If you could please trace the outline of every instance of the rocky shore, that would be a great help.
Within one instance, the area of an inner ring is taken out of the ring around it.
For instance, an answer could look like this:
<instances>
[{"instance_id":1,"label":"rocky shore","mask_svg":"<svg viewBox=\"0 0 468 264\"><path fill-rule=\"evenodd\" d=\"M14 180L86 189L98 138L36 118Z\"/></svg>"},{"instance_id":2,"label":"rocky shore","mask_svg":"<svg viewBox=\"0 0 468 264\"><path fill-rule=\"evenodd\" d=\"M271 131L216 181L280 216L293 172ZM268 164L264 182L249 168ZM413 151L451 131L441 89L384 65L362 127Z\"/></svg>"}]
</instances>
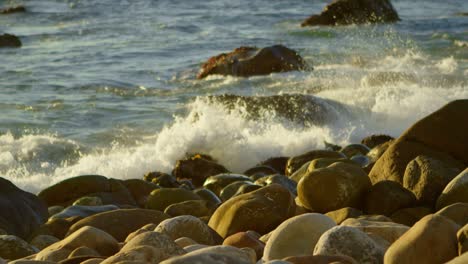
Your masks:
<instances>
[{"instance_id":1,"label":"rocky shore","mask_svg":"<svg viewBox=\"0 0 468 264\"><path fill-rule=\"evenodd\" d=\"M468 100L458 100L450 103L411 126L398 138L381 135L372 135L355 144L342 147L326 144L325 149L318 149L293 157L273 157L240 174L231 172L211 157L203 154L191 154L175 163L172 173L150 172L140 179L121 180L98 175L83 175L67 179L43 190L36 195L21 190L5 178L0 178L0 263L247 263L468 263L468 136Z\"/></svg>"}]
</instances>

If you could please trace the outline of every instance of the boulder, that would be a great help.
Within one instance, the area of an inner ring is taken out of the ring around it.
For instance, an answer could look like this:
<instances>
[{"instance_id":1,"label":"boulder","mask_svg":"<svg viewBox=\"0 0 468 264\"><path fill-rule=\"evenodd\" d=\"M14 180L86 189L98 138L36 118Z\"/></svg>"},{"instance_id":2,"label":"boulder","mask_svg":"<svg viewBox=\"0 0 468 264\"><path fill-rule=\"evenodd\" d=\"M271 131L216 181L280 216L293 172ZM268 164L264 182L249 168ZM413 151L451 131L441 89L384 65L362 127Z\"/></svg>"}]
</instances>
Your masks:
<instances>
[{"instance_id":1,"label":"boulder","mask_svg":"<svg viewBox=\"0 0 468 264\"><path fill-rule=\"evenodd\" d=\"M48 213L46 205L36 196L30 193L23 191L15 186L13 183L4 178L0 177L0 229L4 230L7 234L14 235L26 239L44 223L47 221Z\"/></svg>"},{"instance_id":2,"label":"boulder","mask_svg":"<svg viewBox=\"0 0 468 264\"><path fill-rule=\"evenodd\" d=\"M96 251L102 256L109 256L115 254L120 249L117 240L107 233L97 228L89 226L85 226L70 234L69 236L62 240L49 246L38 253L35 258L37 260L58 262L67 258L72 251L80 247L87 247Z\"/></svg>"},{"instance_id":3,"label":"boulder","mask_svg":"<svg viewBox=\"0 0 468 264\"><path fill-rule=\"evenodd\" d=\"M81 218L83 218L96 214L100 213L119 209L120 208L114 205L90 206L76 205L75 205L65 208L64 210L59 213L53 215L48 219L64 219L77 216Z\"/></svg>"},{"instance_id":4,"label":"boulder","mask_svg":"<svg viewBox=\"0 0 468 264\"><path fill-rule=\"evenodd\" d=\"M324 213L346 207L362 208L362 205L365 195L371 186L370 180L362 169L355 165L339 162L337 162L325 168L315 170L309 173L300 180L298 184L298 196L302 204L308 209L317 212Z\"/></svg>"},{"instance_id":5,"label":"boulder","mask_svg":"<svg viewBox=\"0 0 468 264\"><path fill-rule=\"evenodd\" d=\"M220 197L221 192L226 186L230 184L238 181L251 182L252 180L248 177L244 175L236 174L217 174L219 175L212 176L207 178L204 183L203 187L210 190L218 196Z\"/></svg>"},{"instance_id":6,"label":"boulder","mask_svg":"<svg viewBox=\"0 0 468 264\"><path fill-rule=\"evenodd\" d=\"M319 158L336 158L334 159L346 158L346 156L342 153L334 151L326 150L314 150L309 152L308 152L298 156L291 157L288 161L286 166L285 173L286 176L290 176L303 165L306 163Z\"/></svg>"},{"instance_id":7,"label":"boulder","mask_svg":"<svg viewBox=\"0 0 468 264\"><path fill-rule=\"evenodd\" d=\"M70 234L85 226L91 226L103 230L111 235L120 242L125 240L126 237L132 232L150 223L158 224L169 217L169 216L159 211L143 209L121 209L102 213L101 213L87 217L77 222L70 227L68 234Z\"/></svg>"},{"instance_id":8,"label":"boulder","mask_svg":"<svg viewBox=\"0 0 468 264\"><path fill-rule=\"evenodd\" d=\"M342 222L340 226L349 226L357 228L364 232L368 234L372 234L377 235L389 242L392 243L400 237L407 231L410 229L409 227L404 225L391 222L384 222L364 220L360 219L351 218Z\"/></svg>"},{"instance_id":9,"label":"boulder","mask_svg":"<svg viewBox=\"0 0 468 264\"><path fill-rule=\"evenodd\" d=\"M371 214L379 214L389 216L393 213L399 209L403 208L407 208L413 206L416 202L416 198L414 194L410 191L406 189L398 183L393 181L381 181L372 186L370 190L366 196L365 209L366 213Z\"/></svg>"},{"instance_id":10,"label":"boulder","mask_svg":"<svg viewBox=\"0 0 468 264\"><path fill-rule=\"evenodd\" d=\"M468 203L468 168L463 171L448 183L438 198L436 205L436 209L440 209L451 204L459 202Z\"/></svg>"},{"instance_id":11,"label":"boulder","mask_svg":"<svg viewBox=\"0 0 468 264\"><path fill-rule=\"evenodd\" d=\"M170 205L186 201L195 200L200 200L201 198L197 195L191 191L185 189L179 188L163 188L161 189L157 189L151 192L149 196L146 204L146 208L156 210L163 211Z\"/></svg>"},{"instance_id":12,"label":"boulder","mask_svg":"<svg viewBox=\"0 0 468 264\"><path fill-rule=\"evenodd\" d=\"M438 197L446 186L457 174L461 172L459 168L461 164L450 164L433 158L428 156L420 155L408 163L403 179L403 186L414 193L419 204L433 207Z\"/></svg>"},{"instance_id":13,"label":"boulder","mask_svg":"<svg viewBox=\"0 0 468 264\"><path fill-rule=\"evenodd\" d=\"M412 226L421 219L425 216L433 213L433 209L428 207L412 207L410 208L405 208L398 210L391 215L390 218L391 218L393 222L402 224L408 226Z\"/></svg>"},{"instance_id":14,"label":"boulder","mask_svg":"<svg viewBox=\"0 0 468 264\"><path fill-rule=\"evenodd\" d=\"M7 34L1 34L0 37L0 48L18 48L22 46L21 40L16 36L15 35Z\"/></svg>"},{"instance_id":15,"label":"boulder","mask_svg":"<svg viewBox=\"0 0 468 264\"><path fill-rule=\"evenodd\" d=\"M400 20L397 13L389 0L335 0L325 7L321 14L311 16L302 22L301 26L313 26L326 25L330 26L355 24L378 23L387 23L396 22Z\"/></svg>"},{"instance_id":16,"label":"boulder","mask_svg":"<svg viewBox=\"0 0 468 264\"><path fill-rule=\"evenodd\" d=\"M219 55L212 57L202 65L201 69L197 76L198 79L202 79L210 75L216 74L221 75L228 75L244 77L259 75L267 75L272 73L292 71L303 70L307 68L307 65L303 58L295 51L281 45L276 45L262 48L252 47L239 47L228 53L223 53Z\"/></svg>"},{"instance_id":17,"label":"boulder","mask_svg":"<svg viewBox=\"0 0 468 264\"><path fill-rule=\"evenodd\" d=\"M9 260L14 260L18 259L37 253L38 249L32 246L22 239L16 236L10 235L0 235L0 258L8 259Z\"/></svg>"},{"instance_id":18,"label":"boulder","mask_svg":"<svg viewBox=\"0 0 468 264\"><path fill-rule=\"evenodd\" d=\"M239 248L244 248L246 247L251 248L255 251L257 259L258 260L262 258L265 246L265 245L266 244L259 240L259 236L256 232L248 231L246 232L239 232L228 237L223 241L223 245L228 246L233 246Z\"/></svg>"},{"instance_id":19,"label":"boulder","mask_svg":"<svg viewBox=\"0 0 468 264\"><path fill-rule=\"evenodd\" d=\"M154 231L166 234L174 240L183 237L187 237L192 239L200 244L210 245L214 245L215 241L211 233L210 227L198 218L193 216L187 215L183 215L164 220L156 227Z\"/></svg>"},{"instance_id":20,"label":"boulder","mask_svg":"<svg viewBox=\"0 0 468 264\"><path fill-rule=\"evenodd\" d=\"M460 229L457 233L458 247L458 251L459 255L461 255L468 251L468 223L461 228Z\"/></svg>"},{"instance_id":21,"label":"boulder","mask_svg":"<svg viewBox=\"0 0 468 264\"><path fill-rule=\"evenodd\" d=\"M346 226L337 226L328 230L321 236L314 249L314 255L342 255L350 257L357 261L359 263L382 263L384 252L382 248L377 244L365 233L357 228Z\"/></svg>"},{"instance_id":22,"label":"boulder","mask_svg":"<svg viewBox=\"0 0 468 264\"><path fill-rule=\"evenodd\" d=\"M190 264L194 263L213 264L223 263L224 264L253 264L256 262L255 257L255 253L249 250L239 249L235 247L222 245L224 246L216 246L203 248L193 251L182 256L171 258L160 263L163 264Z\"/></svg>"},{"instance_id":23,"label":"boulder","mask_svg":"<svg viewBox=\"0 0 468 264\"><path fill-rule=\"evenodd\" d=\"M314 248L322 234L336 225L332 219L324 215L315 213L308 213L291 218L285 221L274 230L265 246L263 259L266 260L282 259L289 256L308 255L313 254Z\"/></svg>"},{"instance_id":24,"label":"boulder","mask_svg":"<svg viewBox=\"0 0 468 264\"><path fill-rule=\"evenodd\" d=\"M187 201L179 203L173 204L167 207L166 208L164 212L172 217L184 215L189 215L197 217L210 216L211 216L213 209L212 210L213 207L209 205L209 202L205 200L189 200L191 201Z\"/></svg>"},{"instance_id":25,"label":"boulder","mask_svg":"<svg viewBox=\"0 0 468 264\"><path fill-rule=\"evenodd\" d=\"M345 220L349 218L356 218L362 215L363 214L360 210L350 207L346 207L333 211L327 212L325 215L331 218L335 223L339 225L340 224Z\"/></svg>"},{"instance_id":26,"label":"boulder","mask_svg":"<svg viewBox=\"0 0 468 264\"><path fill-rule=\"evenodd\" d=\"M457 240L456 235L458 227L454 222L442 216L436 215L428 215L415 224L411 229L404 234L390 246L385 255L384 263L388 264L397 263L401 264L412 263L443 263L457 257Z\"/></svg>"},{"instance_id":27,"label":"boulder","mask_svg":"<svg viewBox=\"0 0 468 264\"><path fill-rule=\"evenodd\" d=\"M404 172L408 163L419 155L426 155L445 162L451 160L455 159L464 164L458 169L464 169L468 163L468 137L465 136L468 129L468 99L452 101L440 109L417 122L403 133L387 150L375 164L369 175L373 183L386 179L396 181L402 183Z\"/></svg>"},{"instance_id":28,"label":"boulder","mask_svg":"<svg viewBox=\"0 0 468 264\"><path fill-rule=\"evenodd\" d=\"M131 194L121 180L111 179L98 175L82 175L64 180L41 191L38 195L41 198L46 202L48 206L61 205L67 206L71 204L76 200L84 196L93 196L101 198L103 204L126 205L137 205Z\"/></svg>"},{"instance_id":29,"label":"boulder","mask_svg":"<svg viewBox=\"0 0 468 264\"><path fill-rule=\"evenodd\" d=\"M205 181L208 177L223 173L228 173L229 171L223 166L217 163L211 158L200 155L196 155L182 160L178 160L175 165L172 173L178 180L187 179L191 180L193 184L197 187L201 187Z\"/></svg>"},{"instance_id":30,"label":"boulder","mask_svg":"<svg viewBox=\"0 0 468 264\"><path fill-rule=\"evenodd\" d=\"M295 207L294 198L289 191L280 185L276 184L272 184L252 192L234 197L230 199L217 208L209 221L209 226L215 230L221 237L225 238L238 232L252 230L262 234L268 233L285 220L294 215Z\"/></svg>"},{"instance_id":31,"label":"boulder","mask_svg":"<svg viewBox=\"0 0 468 264\"><path fill-rule=\"evenodd\" d=\"M446 217L450 219L460 226L463 226L468 223L468 203L456 203L445 207L440 210L436 212L436 215L440 215Z\"/></svg>"},{"instance_id":32,"label":"boulder","mask_svg":"<svg viewBox=\"0 0 468 264\"><path fill-rule=\"evenodd\" d=\"M361 144L365 145L371 149L375 148L377 146L390 141L394 139L394 138L388 135L373 135L366 137L361 140Z\"/></svg>"}]
</instances>

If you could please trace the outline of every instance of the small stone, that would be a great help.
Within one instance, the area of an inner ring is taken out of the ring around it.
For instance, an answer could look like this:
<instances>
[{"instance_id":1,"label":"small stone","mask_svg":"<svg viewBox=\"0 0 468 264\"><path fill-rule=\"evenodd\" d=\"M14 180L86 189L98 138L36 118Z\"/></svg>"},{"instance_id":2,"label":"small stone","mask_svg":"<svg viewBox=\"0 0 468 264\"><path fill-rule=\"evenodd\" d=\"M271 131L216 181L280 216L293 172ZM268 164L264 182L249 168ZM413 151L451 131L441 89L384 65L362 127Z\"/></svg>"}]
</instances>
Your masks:
<instances>
[{"instance_id":1,"label":"small stone","mask_svg":"<svg viewBox=\"0 0 468 264\"><path fill-rule=\"evenodd\" d=\"M157 264L166 259L172 256L166 252L163 248L156 247L144 245L136 246L126 249L122 249L121 251L114 255L99 263L101 264L134 263L146 263Z\"/></svg>"},{"instance_id":2,"label":"small stone","mask_svg":"<svg viewBox=\"0 0 468 264\"><path fill-rule=\"evenodd\" d=\"M187 215L179 216L164 220L155 228L155 231L166 234L174 240L175 240L181 237L188 237L192 239L201 244L214 245L215 241L212 236L210 229L207 224L202 221L194 216Z\"/></svg>"},{"instance_id":3,"label":"small stone","mask_svg":"<svg viewBox=\"0 0 468 264\"><path fill-rule=\"evenodd\" d=\"M286 188L292 193L296 195L297 195L297 182L296 182L285 176L280 174L273 174L275 175L270 175L259 179L255 181L255 184L262 186L267 186L272 184L275 183L279 184Z\"/></svg>"},{"instance_id":4,"label":"small stone","mask_svg":"<svg viewBox=\"0 0 468 264\"><path fill-rule=\"evenodd\" d=\"M83 247L79 247L72 251L68 257L69 259L74 257L85 256L92 256L97 257L101 255L95 250L84 246Z\"/></svg>"},{"instance_id":5,"label":"small stone","mask_svg":"<svg viewBox=\"0 0 468 264\"><path fill-rule=\"evenodd\" d=\"M48 207L48 213L49 217L50 217L61 212L65 209L63 206L59 206L58 205L54 206Z\"/></svg>"},{"instance_id":6,"label":"small stone","mask_svg":"<svg viewBox=\"0 0 468 264\"><path fill-rule=\"evenodd\" d=\"M37 253L38 249L30 245L25 241L17 236L9 235L0 235L0 257L10 260L14 260L18 259Z\"/></svg>"},{"instance_id":7,"label":"small stone","mask_svg":"<svg viewBox=\"0 0 468 264\"><path fill-rule=\"evenodd\" d=\"M327 263L334 264L358 264L355 260L350 257L342 255L329 256L323 255L316 255L314 256L310 255L307 255L303 256L293 256L282 259L288 263L299 264L329 264Z\"/></svg>"},{"instance_id":8,"label":"small stone","mask_svg":"<svg viewBox=\"0 0 468 264\"><path fill-rule=\"evenodd\" d=\"M164 256L174 256L183 254L186 252L182 248L175 243L172 238L165 234L157 232L151 231L140 234L129 241L124 245L119 253L128 252L140 246L150 246L154 248L161 249Z\"/></svg>"},{"instance_id":9,"label":"small stone","mask_svg":"<svg viewBox=\"0 0 468 264\"><path fill-rule=\"evenodd\" d=\"M290 157L273 157L261 162L258 164L259 166L263 165L271 167L280 173L284 173L285 171L286 165L289 158Z\"/></svg>"},{"instance_id":10,"label":"small stone","mask_svg":"<svg viewBox=\"0 0 468 264\"><path fill-rule=\"evenodd\" d=\"M229 172L225 167L215 162L211 157L197 154L193 156L186 159L180 160L177 161L171 174L176 177L177 180L190 179L196 187L201 187L204 183L207 178L211 176Z\"/></svg>"},{"instance_id":11,"label":"small stone","mask_svg":"<svg viewBox=\"0 0 468 264\"><path fill-rule=\"evenodd\" d=\"M216 207L222 203L221 199L213 192L210 190L203 188L201 188L194 191L195 195L196 194L202 199L208 202L207 206L208 205L211 207Z\"/></svg>"},{"instance_id":12,"label":"small stone","mask_svg":"<svg viewBox=\"0 0 468 264\"><path fill-rule=\"evenodd\" d=\"M221 200L225 201L234 196L240 187L244 185L249 184L254 185L249 181L237 181L232 183L231 183L224 187L220 192L220 196Z\"/></svg>"},{"instance_id":13,"label":"small stone","mask_svg":"<svg viewBox=\"0 0 468 264\"><path fill-rule=\"evenodd\" d=\"M21 40L16 36L15 35L7 34L3 34L1 35L0 36L0 48L18 48L22 46Z\"/></svg>"}]
</instances>

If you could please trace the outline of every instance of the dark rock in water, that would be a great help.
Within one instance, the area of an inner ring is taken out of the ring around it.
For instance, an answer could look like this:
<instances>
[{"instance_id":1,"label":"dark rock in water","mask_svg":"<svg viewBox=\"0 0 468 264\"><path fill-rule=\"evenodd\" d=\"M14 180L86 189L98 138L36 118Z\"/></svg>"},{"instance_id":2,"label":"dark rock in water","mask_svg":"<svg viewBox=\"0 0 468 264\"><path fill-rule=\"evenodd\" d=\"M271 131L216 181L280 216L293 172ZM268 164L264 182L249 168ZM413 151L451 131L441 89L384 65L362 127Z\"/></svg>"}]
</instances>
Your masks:
<instances>
[{"instance_id":1,"label":"dark rock in water","mask_svg":"<svg viewBox=\"0 0 468 264\"><path fill-rule=\"evenodd\" d=\"M222 173L226 173L229 172L225 167L217 163L213 159L208 159L201 155L197 154L184 160L178 160L175 165L174 169L172 173L176 178L178 180L189 179L197 187L201 187L205 181L208 177Z\"/></svg>"},{"instance_id":2,"label":"dark rock in water","mask_svg":"<svg viewBox=\"0 0 468 264\"><path fill-rule=\"evenodd\" d=\"M236 49L229 53L225 53L212 57L202 65L202 68L196 78L201 79L214 74L247 77L257 75L267 75L271 73L292 71L299 70L303 70L307 68L307 64L297 52L281 45L272 46L263 48L249 47L241 47Z\"/></svg>"},{"instance_id":3,"label":"dark rock in water","mask_svg":"<svg viewBox=\"0 0 468 264\"><path fill-rule=\"evenodd\" d=\"M366 137L361 140L361 144L365 145L371 149L379 145L392 140L394 139L393 137L386 135L372 135L367 137Z\"/></svg>"},{"instance_id":4,"label":"dark rock in water","mask_svg":"<svg viewBox=\"0 0 468 264\"><path fill-rule=\"evenodd\" d=\"M309 152L308 152L298 156L291 157L288 161L286 168L285 173L287 176L291 176L295 171L302 167L302 165L315 159L322 158L346 158L346 156L342 153L334 151L324 150L314 150Z\"/></svg>"},{"instance_id":5,"label":"dark rock in water","mask_svg":"<svg viewBox=\"0 0 468 264\"><path fill-rule=\"evenodd\" d=\"M10 14L15 13L26 12L26 8L23 6L17 6L13 7L10 7L2 9L0 9L0 14Z\"/></svg>"},{"instance_id":6,"label":"dark rock in water","mask_svg":"<svg viewBox=\"0 0 468 264\"><path fill-rule=\"evenodd\" d=\"M113 179L109 179L103 176L97 175L84 175L67 179L60 182L41 191L38 195L41 198L46 202L48 206L60 205L64 205L66 206L72 204L75 200L84 196L93 196L101 198L104 204L127 205L136 205L136 203L128 189L125 186L121 180Z\"/></svg>"},{"instance_id":7,"label":"dark rock in water","mask_svg":"<svg viewBox=\"0 0 468 264\"><path fill-rule=\"evenodd\" d=\"M209 103L221 103L228 111L242 111L246 118L255 120L259 119L270 118L267 113L272 113L275 117L283 119L306 126L317 125L324 125L344 116L352 117L352 115L345 106L337 102L331 100L319 98L312 95L296 94L287 94L268 96L244 96L225 94L224 95L210 96L207 97Z\"/></svg>"},{"instance_id":8,"label":"dark rock in water","mask_svg":"<svg viewBox=\"0 0 468 264\"><path fill-rule=\"evenodd\" d=\"M277 171L281 173L284 173L288 159L290 158L288 157L273 157L259 163L257 166L267 166L271 167Z\"/></svg>"},{"instance_id":9,"label":"dark rock in water","mask_svg":"<svg viewBox=\"0 0 468 264\"><path fill-rule=\"evenodd\" d=\"M204 184L204 188L211 190L213 192L220 197L221 192L223 188L230 184L234 182L240 181L244 181L251 182L252 180L248 177L244 175L236 174L221 174L213 176L212 176L206 179L205 183Z\"/></svg>"},{"instance_id":10,"label":"dark rock in water","mask_svg":"<svg viewBox=\"0 0 468 264\"><path fill-rule=\"evenodd\" d=\"M4 35L0 35L0 48L4 47L11 48L18 48L22 46L22 44L19 38L16 36L9 34L2 34Z\"/></svg>"},{"instance_id":11,"label":"dark rock in water","mask_svg":"<svg viewBox=\"0 0 468 264\"><path fill-rule=\"evenodd\" d=\"M397 13L389 0L335 0L324 8L321 14L317 15L313 15L304 21L301 26L327 25L331 26L338 25L361 24L370 23L387 23L396 22L400 20Z\"/></svg>"},{"instance_id":12,"label":"dark rock in water","mask_svg":"<svg viewBox=\"0 0 468 264\"><path fill-rule=\"evenodd\" d=\"M366 197L366 213L371 214L379 214L389 216L393 213L399 209L406 208L414 206L416 202L416 198L414 194L410 191L406 189L398 183L393 181L381 181L371 187L369 192Z\"/></svg>"},{"instance_id":13,"label":"dark rock in water","mask_svg":"<svg viewBox=\"0 0 468 264\"><path fill-rule=\"evenodd\" d=\"M0 177L0 228L7 232L6 233L26 239L36 230L40 227L40 225L46 222L48 217L48 212L47 207L43 201L42 201L36 196L32 194L21 190L12 183L4 178Z\"/></svg>"},{"instance_id":14,"label":"dark rock in water","mask_svg":"<svg viewBox=\"0 0 468 264\"><path fill-rule=\"evenodd\" d=\"M156 210L163 211L169 206L173 204L191 200L202 200L199 196L192 192L188 190L179 188L164 188L160 189L155 189L149 196L146 204L146 208Z\"/></svg>"}]
</instances>

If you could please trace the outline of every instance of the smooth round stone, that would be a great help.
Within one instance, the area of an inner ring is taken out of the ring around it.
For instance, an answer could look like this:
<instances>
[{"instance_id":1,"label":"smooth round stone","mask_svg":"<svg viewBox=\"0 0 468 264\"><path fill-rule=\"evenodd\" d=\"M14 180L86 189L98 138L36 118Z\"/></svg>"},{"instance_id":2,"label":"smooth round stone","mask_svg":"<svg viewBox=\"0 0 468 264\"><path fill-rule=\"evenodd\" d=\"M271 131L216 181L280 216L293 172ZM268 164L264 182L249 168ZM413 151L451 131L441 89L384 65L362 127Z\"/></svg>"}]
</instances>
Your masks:
<instances>
[{"instance_id":1,"label":"smooth round stone","mask_svg":"<svg viewBox=\"0 0 468 264\"><path fill-rule=\"evenodd\" d=\"M121 248L120 252L127 252L141 246L150 246L154 248L160 249L167 255L174 256L184 254L185 252L181 247L174 242L172 238L165 234L159 232L149 231L150 232L145 232L138 235L129 241Z\"/></svg>"},{"instance_id":2,"label":"smooth round stone","mask_svg":"<svg viewBox=\"0 0 468 264\"><path fill-rule=\"evenodd\" d=\"M392 243L395 241L411 228L407 226L391 222L382 222L365 220L359 219L351 218L342 222L340 226L349 226L357 228L366 233L371 234L377 235L389 242Z\"/></svg>"},{"instance_id":3,"label":"smooth round stone","mask_svg":"<svg viewBox=\"0 0 468 264\"><path fill-rule=\"evenodd\" d=\"M339 152L327 150L312 150L312 151L305 153L301 155L292 157L288 160L285 171L286 175L287 176L291 176L294 172L300 168L306 163L319 158L334 158L338 159L342 158L346 158L347 157L343 154Z\"/></svg>"},{"instance_id":4,"label":"smooth round stone","mask_svg":"<svg viewBox=\"0 0 468 264\"><path fill-rule=\"evenodd\" d=\"M249 181L237 181L229 184L221 190L220 195L221 200L225 201L232 197L238 190L241 186L248 184L253 184Z\"/></svg>"},{"instance_id":5,"label":"smooth round stone","mask_svg":"<svg viewBox=\"0 0 468 264\"><path fill-rule=\"evenodd\" d=\"M182 248L184 248L184 247L197 244L197 242L190 238L186 237L181 237L177 239L174 242Z\"/></svg>"},{"instance_id":6,"label":"smooth round stone","mask_svg":"<svg viewBox=\"0 0 468 264\"><path fill-rule=\"evenodd\" d=\"M273 174L275 175L270 175L259 179L255 181L255 184L263 186L272 185L270 184L276 183L281 185L286 188L292 193L296 195L297 193L297 182L296 182L285 176L280 174Z\"/></svg>"},{"instance_id":7,"label":"smooth round stone","mask_svg":"<svg viewBox=\"0 0 468 264\"><path fill-rule=\"evenodd\" d=\"M315 246L322 234L336 225L332 219L325 215L314 213L309 213L293 217L285 221L274 230L266 244L263 259L267 260L280 259L290 256L304 255L308 255L312 254Z\"/></svg>"},{"instance_id":8,"label":"smooth round stone","mask_svg":"<svg viewBox=\"0 0 468 264\"><path fill-rule=\"evenodd\" d=\"M66 208L62 206L57 206L59 205L55 206L48 207L48 213L49 217L50 217L61 212Z\"/></svg>"},{"instance_id":9,"label":"smooth round stone","mask_svg":"<svg viewBox=\"0 0 468 264\"><path fill-rule=\"evenodd\" d=\"M446 206L459 202L468 203L468 168L467 168L459 174L452 180L448 183L438 198L436 205L436 209L441 209Z\"/></svg>"},{"instance_id":10,"label":"smooth round stone","mask_svg":"<svg viewBox=\"0 0 468 264\"><path fill-rule=\"evenodd\" d=\"M189 200L191 201L187 201L179 203L173 204L167 207L164 212L165 213L173 217L177 216L186 215L190 215L198 217L209 216L211 215L212 211L212 209L207 206L208 201L202 200Z\"/></svg>"},{"instance_id":11,"label":"smooth round stone","mask_svg":"<svg viewBox=\"0 0 468 264\"><path fill-rule=\"evenodd\" d=\"M59 239L53 236L49 235L38 235L31 240L30 244L41 250L51 245L52 244L57 242L60 241Z\"/></svg>"},{"instance_id":12,"label":"smooth round stone","mask_svg":"<svg viewBox=\"0 0 468 264\"><path fill-rule=\"evenodd\" d=\"M468 251L468 223L461 228L460 229L457 233L458 247L458 251L459 255L461 255Z\"/></svg>"},{"instance_id":13,"label":"smooth round stone","mask_svg":"<svg viewBox=\"0 0 468 264\"><path fill-rule=\"evenodd\" d=\"M336 226L327 231L321 236L314 249L314 255L343 255L351 257L359 263L364 263L381 264L383 261L384 251L376 242L365 233L357 228L346 226Z\"/></svg>"},{"instance_id":14,"label":"smooth round stone","mask_svg":"<svg viewBox=\"0 0 468 264\"><path fill-rule=\"evenodd\" d=\"M224 173L226 174L220 174L213 176L208 177L205 181L203 185L203 187L212 191L217 195L220 196L220 194L223 188L224 188L228 185L234 182L241 181L246 181L251 182L252 180L248 177L244 175L236 174Z\"/></svg>"},{"instance_id":15,"label":"smooth round stone","mask_svg":"<svg viewBox=\"0 0 468 264\"><path fill-rule=\"evenodd\" d=\"M257 259L258 260L262 258L265 246L265 245L266 244L259 240L259 235L254 232L249 231L245 232L240 232L232 235L228 237L223 241L223 245L233 246L239 248L247 248L245 247L251 248L255 251Z\"/></svg>"},{"instance_id":16,"label":"smooth round stone","mask_svg":"<svg viewBox=\"0 0 468 264\"><path fill-rule=\"evenodd\" d=\"M98 197L86 196L78 199L72 204L74 205L91 206L98 206L103 205L102 199Z\"/></svg>"},{"instance_id":17,"label":"smooth round stone","mask_svg":"<svg viewBox=\"0 0 468 264\"><path fill-rule=\"evenodd\" d=\"M285 173L285 170L287 162L289 158L287 157L273 157L259 163L258 165L263 165L268 166L273 168L278 172L282 174Z\"/></svg>"},{"instance_id":18,"label":"smooth round stone","mask_svg":"<svg viewBox=\"0 0 468 264\"><path fill-rule=\"evenodd\" d=\"M412 226L421 219L425 216L433 213L433 209L428 207L413 207L411 208L404 208L399 210L392 214L390 218L391 218L393 222L399 223L408 226Z\"/></svg>"},{"instance_id":19,"label":"smooth round stone","mask_svg":"<svg viewBox=\"0 0 468 264\"><path fill-rule=\"evenodd\" d=\"M210 206L216 207L217 206L222 203L221 199L213 192L211 190L203 188L192 191L196 194L202 199L208 202Z\"/></svg>"},{"instance_id":20,"label":"smooth round stone","mask_svg":"<svg viewBox=\"0 0 468 264\"><path fill-rule=\"evenodd\" d=\"M307 255L303 256L293 256L282 259L288 263L299 264L311 264L309 263L318 264L326 264L330 263L337 264L358 264L355 260L347 256L339 255L334 256L316 255L314 256L310 255Z\"/></svg>"},{"instance_id":21,"label":"smooth round stone","mask_svg":"<svg viewBox=\"0 0 468 264\"><path fill-rule=\"evenodd\" d=\"M363 214L360 210L350 207L346 207L333 211L331 211L325 214L327 216L334 220L336 224L340 224L345 220L349 218L356 218L362 215Z\"/></svg>"},{"instance_id":22,"label":"smooth round stone","mask_svg":"<svg viewBox=\"0 0 468 264\"><path fill-rule=\"evenodd\" d=\"M157 189L151 192L149 196L146 204L146 208L149 209L163 211L170 205L186 201L193 200L200 200L201 198L197 195L191 191L185 189L177 188L163 188L161 189Z\"/></svg>"},{"instance_id":23,"label":"smooth round stone","mask_svg":"<svg viewBox=\"0 0 468 264\"><path fill-rule=\"evenodd\" d=\"M450 205L443 208L437 212L435 213L438 215L444 216L450 219L456 223L460 226L463 226L468 223L468 203L456 203L451 205Z\"/></svg>"},{"instance_id":24,"label":"smooth round stone","mask_svg":"<svg viewBox=\"0 0 468 264\"><path fill-rule=\"evenodd\" d=\"M370 148L372 149L377 146L385 143L390 141L394 139L393 137L386 135L372 135L367 137L366 137L361 140L361 144L365 145Z\"/></svg>"},{"instance_id":25,"label":"smooth round stone","mask_svg":"<svg viewBox=\"0 0 468 264\"><path fill-rule=\"evenodd\" d=\"M32 246L25 241L19 237L11 235L0 235L0 257L10 260L14 260L28 256L37 253L38 249Z\"/></svg>"},{"instance_id":26,"label":"smooth round stone","mask_svg":"<svg viewBox=\"0 0 468 264\"><path fill-rule=\"evenodd\" d=\"M226 264L255 264L255 252L251 249L248 248L244 249L239 249L235 247L229 246L214 246L210 247L204 247L181 256L176 257L168 259L159 264L192 264L196 263L211 264L217 264L221 263Z\"/></svg>"},{"instance_id":27,"label":"smooth round stone","mask_svg":"<svg viewBox=\"0 0 468 264\"><path fill-rule=\"evenodd\" d=\"M183 215L164 220L155 228L155 232L160 232L166 234L174 240L175 240L181 237L186 237L190 238L194 240L200 244L212 245L216 244L211 234L210 227L198 218L193 216L187 215Z\"/></svg>"},{"instance_id":28,"label":"smooth round stone","mask_svg":"<svg viewBox=\"0 0 468 264\"><path fill-rule=\"evenodd\" d=\"M406 208L414 206L416 202L416 198L412 192L406 189L400 184L396 182L392 181L382 181L373 185L370 190L366 196L365 209L366 213L371 214L379 214L389 216L396 211L402 208Z\"/></svg>"},{"instance_id":29,"label":"smooth round stone","mask_svg":"<svg viewBox=\"0 0 468 264\"><path fill-rule=\"evenodd\" d=\"M355 155L351 157L350 160L357 164L361 167L363 168L369 166L372 162L372 160L368 157L364 155Z\"/></svg>"},{"instance_id":30,"label":"smooth round stone","mask_svg":"<svg viewBox=\"0 0 468 264\"><path fill-rule=\"evenodd\" d=\"M270 175L282 172L284 171L278 171L273 168L269 166L264 165L260 165L249 169L244 172L243 175L249 176L258 175Z\"/></svg>"},{"instance_id":31,"label":"smooth round stone","mask_svg":"<svg viewBox=\"0 0 468 264\"><path fill-rule=\"evenodd\" d=\"M61 212L54 215L49 218L52 219L63 219L71 217L78 216L83 218L100 213L119 209L119 207L112 205L91 206L79 205L74 205L69 207L68 207L61 211Z\"/></svg>"},{"instance_id":32,"label":"smooth round stone","mask_svg":"<svg viewBox=\"0 0 468 264\"><path fill-rule=\"evenodd\" d=\"M361 144L350 144L341 149L340 152L347 156L346 157L350 158L357 155L366 155L370 150L370 148L365 145Z\"/></svg>"}]
</instances>

